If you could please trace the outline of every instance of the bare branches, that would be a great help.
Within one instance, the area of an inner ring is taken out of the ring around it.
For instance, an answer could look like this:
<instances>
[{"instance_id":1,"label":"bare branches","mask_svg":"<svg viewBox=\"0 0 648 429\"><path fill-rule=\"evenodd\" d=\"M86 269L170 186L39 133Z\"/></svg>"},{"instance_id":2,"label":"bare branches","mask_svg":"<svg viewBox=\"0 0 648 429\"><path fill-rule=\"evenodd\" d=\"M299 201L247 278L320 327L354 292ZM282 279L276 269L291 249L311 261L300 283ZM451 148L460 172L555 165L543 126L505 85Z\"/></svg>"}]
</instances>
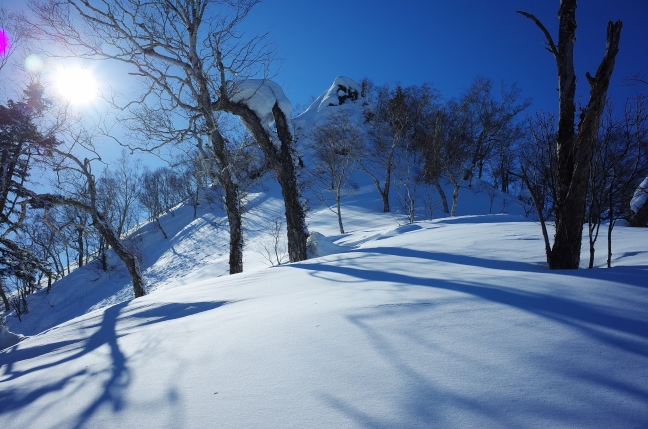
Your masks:
<instances>
[{"instance_id":1,"label":"bare branches","mask_svg":"<svg viewBox=\"0 0 648 429\"><path fill-rule=\"evenodd\" d=\"M559 53L558 55L558 50L555 44L551 35L544 25L543 25L541 21L532 14L522 11L515 11L519 14L533 21L543 33L545 35L547 47L545 48L554 55L558 59Z\"/></svg>"}]
</instances>

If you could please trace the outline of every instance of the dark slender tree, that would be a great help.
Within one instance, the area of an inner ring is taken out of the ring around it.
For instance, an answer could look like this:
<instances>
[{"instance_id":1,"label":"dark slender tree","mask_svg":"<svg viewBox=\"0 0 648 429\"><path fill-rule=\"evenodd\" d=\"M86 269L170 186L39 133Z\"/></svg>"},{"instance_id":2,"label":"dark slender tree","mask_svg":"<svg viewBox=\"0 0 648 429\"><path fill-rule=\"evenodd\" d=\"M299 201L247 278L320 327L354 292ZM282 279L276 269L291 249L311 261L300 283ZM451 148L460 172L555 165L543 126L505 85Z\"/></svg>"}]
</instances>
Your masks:
<instances>
[{"instance_id":1,"label":"dark slender tree","mask_svg":"<svg viewBox=\"0 0 648 429\"><path fill-rule=\"evenodd\" d=\"M622 25L621 21L608 23L605 54L594 76L586 72L586 77L590 87L589 99L576 125L576 77L574 65L574 46L576 38L576 0L561 0L558 13L559 23L558 44L554 43L553 39L546 27L532 14L519 11L519 13L535 22L546 38L547 48L555 57L558 74L559 108L556 141L557 197L555 203L555 227L556 231L553 245L547 255L549 269L577 269L579 266L586 201L594 139L597 133L618 51Z\"/></svg>"}]
</instances>

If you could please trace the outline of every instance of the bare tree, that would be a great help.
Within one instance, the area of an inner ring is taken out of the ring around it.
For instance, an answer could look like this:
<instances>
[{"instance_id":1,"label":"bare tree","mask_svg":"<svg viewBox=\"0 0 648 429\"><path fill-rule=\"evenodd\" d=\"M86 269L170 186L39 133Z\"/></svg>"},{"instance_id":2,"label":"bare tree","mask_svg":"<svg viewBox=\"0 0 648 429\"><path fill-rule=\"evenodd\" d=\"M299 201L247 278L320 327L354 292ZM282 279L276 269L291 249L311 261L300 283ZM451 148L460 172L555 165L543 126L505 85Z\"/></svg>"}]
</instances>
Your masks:
<instances>
[{"instance_id":1,"label":"bare tree","mask_svg":"<svg viewBox=\"0 0 648 429\"><path fill-rule=\"evenodd\" d=\"M530 105L530 101L526 99L521 99L521 89L515 84L509 87L501 85L499 99L494 95L493 84L492 80L483 76L478 76L468 89L463 93L459 100L459 105L465 110L466 120L463 125L465 129L463 133L472 155L463 175L463 180L470 180L477 169L478 178L482 178L484 166L496 153L499 149L500 154L516 140L516 117Z\"/></svg>"},{"instance_id":2,"label":"bare tree","mask_svg":"<svg viewBox=\"0 0 648 429\"><path fill-rule=\"evenodd\" d=\"M263 35L244 42L235 29L259 0L244 0L218 3L207 0L155 1L138 0L90 2L82 0L32 2L32 9L39 19L34 25L42 36L64 42L73 55L96 60L111 60L125 63L134 75L139 76L146 88L140 99L133 100L126 106L135 117L145 117L141 130L150 136L156 137L156 147L185 140L189 132L200 131L210 146L217 166L216 174L225 194L225 203L230 232L230 274L241 272L243 268L243 237L236 173L230 166L230 154L215 115L223 91L227 94L232 88L232 78L240 79L266 71L273 52L265 48ZM171 132L156 132L156 125L161 122L174 125L163 129ZM218 68L227 60L226 71Z\"/></svg>"},{"instance_id":3,"label":"bare tree","mask_svg":"<svg viewBox=\"0 0 648 429\"><path fill-rule=\"evenodd\" d=\"M311 181L310 187L321 202L337 215L340 233L344 234L341 206L341 197L358 188L350 182L351 173L355 170L355 164L360 153L364 138L361 130L358 125L351 122L346 112L337 109L325 123L315 128L312 132L308 145L312 153L314 168L309 171L309 177ZM334 203L330 204L330 195L332 195Z\"/></svg>"},{"instance_id":4,"label":"bare tree","mask_svg":"<svg viewBox=\"0 0 648 429\"><path fill-rule=\"evenodd\" d=\"M634 191L638 184L648 172L648 106L644 95L626 101L623 113L619 118L614 115L613 107L609 104L595 145L590 173L590 184L587 203L587 208L590 250L589 268L593 267L595 248L594 248L601 222L606 219L608 224L607 239L607 266L611 268L612 248L612 232L617 220L622 217L631 218L630 203Z\"/></svg>"},{"instance_id":5,"label":"bare tree","mask_svg":"<svg viewBox=\"0 0 648 429\"><path fill-rule=\"evenodd\" d=\"M557 198L557 176L555 142L556 128L556 120L555 115L545 112L539 112L533 117L527 118L526 139L522 144L520 154L520 177L530 196L531 201L541 226L544 240L546 256L550 259L551 251L551 246L546 223L553 218L555 211L555 202Z\"/></svg>"},{"instance_id":6,"label":"bare tree","mask_svg":"<svg viewBox=\"0 0 648 429\"><path fill-rule=\"evenodd\" d=\"M134 253L120 238L112 225L105 215L99 209L96 181L91 169L91 160L86 158L82 161L70 152L53 148L43 155L52 155L52 164L58 172L64 171L83 179L82 189L77 189L77 194L66 195L56 194L41 194L33 196L26 202L34 208L46 210L44 216L47 222L49 212L53 207L68 206L88 214L92 220L92 226L97 229L128 269L131 279L135 298L145 295L144 282L140 266L140 262ZM84 145L88 149L89 145Z\"/></svg>"},{"instance_id":7,"label":"bare tree","mask_svg":"<svg viewBox=\"0 0 648 429\"><path fill-rule=\"evenodd\" d=\"M534 15L519 11L519 13L535 22L546 38L547 48L555 57L558 73L559 106L558 127L556 138L556 163L558 182L558 193L555 203L555 222L556 232L553 245L547 255L549 269L577 269L579 265L583 226L585 215L585 206L594 140L597 132L618 50L622 25L621 21L608 23L605 54L594 76L586 73L587 80L590 86L590 96L587 105L582 112L575 132L576 106L575 101L576 79L573 59L576 25L576 0L561 0L558 13L559 23L559 37L556 45L547 29Z\"/></svg>"}]
</instances>

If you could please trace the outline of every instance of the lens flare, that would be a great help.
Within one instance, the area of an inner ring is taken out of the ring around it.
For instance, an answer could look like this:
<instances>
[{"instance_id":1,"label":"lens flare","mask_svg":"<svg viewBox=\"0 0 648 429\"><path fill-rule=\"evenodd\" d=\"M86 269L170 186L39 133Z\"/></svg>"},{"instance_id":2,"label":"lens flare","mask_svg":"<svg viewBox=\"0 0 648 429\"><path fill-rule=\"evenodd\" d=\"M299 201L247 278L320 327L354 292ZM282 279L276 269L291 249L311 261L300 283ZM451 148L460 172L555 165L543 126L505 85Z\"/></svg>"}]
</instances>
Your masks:
<instances>
[{"instance_id":1,"label":"lens flare","mask_svg":"<svg viewBox=\"0 0 648 429\"><path fill-rule=\"evenodd\" d=\"M43 65L43 61L42 60L38 55L32 54L26 58L25 63L25 68L30 72L36 72L42 69Z\"/></svg>"},{"instance_id":2,"label":"lens flare","mask_svg":"<svg viewBox=\"0 0 648 429\"><path fill-rule=\"evenodd\" d=\"M11 46L11 44L9 36L5 31L4 29L0 29L0 56L6 56L8 53Z\"/></svg>"}]
</instances>

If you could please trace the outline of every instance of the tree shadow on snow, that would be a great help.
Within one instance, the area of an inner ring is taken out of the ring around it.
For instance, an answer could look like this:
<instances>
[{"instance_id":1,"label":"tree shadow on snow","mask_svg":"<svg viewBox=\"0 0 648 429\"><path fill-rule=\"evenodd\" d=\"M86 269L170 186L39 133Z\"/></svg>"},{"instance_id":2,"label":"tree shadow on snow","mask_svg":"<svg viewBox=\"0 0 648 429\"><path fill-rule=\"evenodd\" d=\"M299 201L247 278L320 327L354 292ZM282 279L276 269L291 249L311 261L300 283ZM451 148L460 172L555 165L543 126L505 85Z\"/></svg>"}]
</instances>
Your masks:
<instances>
[{"instance_id":1,"label":"tree shadow on snow","mask_svg":"<svg viewBox=\"0 0 648 429\"><path fill-rule=\"evenodd\" d=\"M290 266L292 267L312 271L312 275L322 277L322 273L332 273L345 275L361 281L388 282L395 285L410 286L421 286L454 291L466 294L492 302L524 310L572 327L598 340L643 356L648 356L648 322L634 319L607 311L602 308L567 298L478 283L450 281L431 277L422 277L374 269L370 270L346 266L334 266L323 264L299 263Z\"/></svg>"},{"instance_id":2,"label":"tree shadow on snow","mask_svg":"<svg viewBox=\"0 0 648 429\"><path fill-rule=\"evenodd\" d=\"M129 325L121 331L181 318L217 308L228 302L216 302L170 303L157 306L136 306L127 309L129 303L125 302L106 308L100 322L85 328L84 332L99 327L90 336L73 341L66 341L30 348L29 341L20 343L0 354L0 368L4 368L0 375L8 376L2 382L13 380L28 374L54 367L73 361L91 353L105 345L109 347L110 367L103 371L110 374L103 384L101 395L92 400L79 415L78 420L73 427L83 427L99 408L104 405L110 405L116 412L124 407L123 396L131 381L130 371L127 366L127 360L118 343L119 338L128 335L128 332L117 334L117 322L128 319ZM0 390L0 414L18 410L51 393L62 390L78 376L95 377L100 375L96 373L88 375L88 370L82 370L73 374L61 377L58 381L31 389L17 388ZM78 347L60 352L64 357L49 363L22 370L15 370L14 366L17 362L31 359L69 347L78 343Z\"/></svg>"},{"instance_id":3,"label":"tree shadow on snow","mask_svg":"<svg viewBox=\"0 0 648 429\"><path fill-rule=\"evenodd\" d=\"M423 373L409 360L407 348L403 349L382 330L380 320L414 312L431 312L428 317L434 317L435 303L422 301L369 307L347 316L350 323L363 331L371 344L407 388L386 399L398 411L377 416L363 410L363 406L342 394L321 392L320 397L326 404L349 418L361 427L372 428L455 427L469 426L478 421L484 426L519 427L533 420L562 424L584 416L569 405L534 395L517 398L515 403L502 408L502 402L497 399L448 390L437 384ZM419 286L454 291L493 303L522 310L572 328L599 344L635 356L634 361L648 363L648 321L631 318L621 312L567 298L473 282L462 282L390 272L385 270L321 264L299 263L290 266L307 270L319 278L331 277L332 281L338 281L339 275L348 276L358 282L383 282L398 287ZM648 403L648 390L621 377L582 370L582 373L564 373L564 380L570 380L626 398L631 398L633 404ZM578 390L574 393L582 396L583 403L599 402L594 406L608 417L617 418L626 426L643 421L648 416L634 405L613 408L614 402L598 396L596 392ZM551 362L558 363L562 358L559 354L549 360L534 363L549 371L558 373L563 370L553 367ZM397 250L399 256L413 256L434 259L434 253ZM645 288L645 280L639 281L641 269L631 273L629 283ZM411 335L410 340L421 341L423 346L434 349L434 344L415 334L401 332L400 335ZM580 363L571 361L567 368L581 368ZM460 261L475 263L477 258L468 257ZM463 356L452 356L448 359L466 358ZM524 412L510 412L516 409Z\"/></svg>"}]
</instances>

